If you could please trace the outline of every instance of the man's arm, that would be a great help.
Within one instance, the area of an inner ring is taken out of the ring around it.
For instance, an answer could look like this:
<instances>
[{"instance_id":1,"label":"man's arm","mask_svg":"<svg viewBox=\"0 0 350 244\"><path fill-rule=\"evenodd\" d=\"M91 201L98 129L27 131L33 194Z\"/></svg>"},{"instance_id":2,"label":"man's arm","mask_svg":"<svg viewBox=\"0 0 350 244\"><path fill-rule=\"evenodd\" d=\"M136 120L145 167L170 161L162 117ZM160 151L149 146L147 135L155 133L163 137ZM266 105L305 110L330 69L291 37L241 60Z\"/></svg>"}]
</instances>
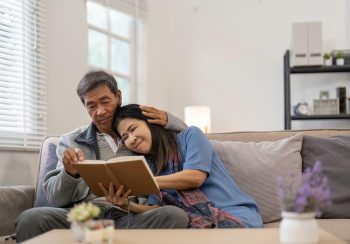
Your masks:
<instances>
[{"instance_id":1,"label":"man's arm","mask_svg":"<svg viewBox=\"0 0 350 244\"><path fill-rule=\"evenodd\" d=\"M49 172L45 175L44 180L44 186L45 194L49 202L55 206L60 207L70 204L73 202L79 201L86 197L89 193L89 189L84 182L80 177L76 178L70 175L64 167L63 162L64 154L67 149L77 145L72 145L72 144L67 136L62 136L59 140L57 147L57 155L59 159L56 169Z\"/></svg>"},{"instance_id":2,"label":"man's arm","mask_svg":"<svg viewBox=\"0 0 350 244\"><path fill-rule=\"evenodd\" d=\"M182 120L175 116L169 113L167 113L168 118L168 122L166 126L164 127L167 129L172 130L176 132L180 132L188 127Z\"/></svg>"},{"instance_id":3,"label":"man's arm","mask_svg":"<svg viewBox=\"0 0 350 244\"><path fill-rule=\"evenodd\" d=\"M149 123L158 124L163 126L167 129L172 130L176 132L179 132L187 128L187 126L183 121L171 114L153 107L147 106L140 106L141 111L142 109L142 114L150 118L148 121Z\"/></svg>"}]
</instances>

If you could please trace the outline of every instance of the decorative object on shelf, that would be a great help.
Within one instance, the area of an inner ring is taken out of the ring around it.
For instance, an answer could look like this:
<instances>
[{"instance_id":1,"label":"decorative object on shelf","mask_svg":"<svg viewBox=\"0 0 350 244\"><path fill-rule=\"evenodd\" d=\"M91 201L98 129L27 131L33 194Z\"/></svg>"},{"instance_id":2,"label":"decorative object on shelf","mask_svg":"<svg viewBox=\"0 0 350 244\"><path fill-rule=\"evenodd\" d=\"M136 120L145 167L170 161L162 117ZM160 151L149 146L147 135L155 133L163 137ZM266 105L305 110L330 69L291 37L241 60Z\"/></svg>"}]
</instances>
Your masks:
<instances>
[{"instance_id":1,"label":"decorative object on shelf","mask_svg":"<svg viewBox=\"0 0 350 244\"><path fill-rule=\"evenodd\" d=\"M347 104L345 103L347 103L346 94L346 87L337 87L336 90L337 97L339 100L339 113L342 114L346 114L347 112L347 107L346 109Z\"/></svg>"},{"instance_id":2,"label":"decorative object on shelf","mask_svg":"<svg viewBox=\"0 0 350 244\"><path fill-rule=\"evenodd\" d=\"M318 115L326 115L339 114L340 112L339 98L335 99L330 99L329 91L320 91L319 98L320 99L314 99L313 102L313 114Z\"/></svg>"},{"instance_id":3,"label":"decorative object on shelf","mask_svg":"<svg viewBox=\"0 0 350 244\"><path fill-rule=\"evenodd\" d=\"M336 63L336 59L337 55L339 52L343 53L344 63L344 65L350 65L350 50L346 50L344 49L342 50L333 50L331 53L331 54L333 61L333 65L337 64Z\"/></svg>"},{"instance_id":4,"label":"decorative object on shelf","mask_svg":"<svg viewBox=\"0 0 350 244\"><path fill-rule=\"evenodd\" d=\"M210 133L211 131L211 118L210 107L208 106L185 106L184 111L185 123L189 126L196 126L200 128L204 133Z\"/></svg>"},{"instance_id":5,"label":"decorative object on shelf","mask_svg":"<svg viewBox=\"0 0 350 244\"><path fill-rule=\"evenodd\" d=\"M320 161L317 161L313 167L306 168L302 176L301 182L297 180L296 174L290 174L290 178L284 179L281 177L277 177L277 189L282 207L282 220L280 226L280 239L281 243L318 243L318 226L314 216L320 216L322 209L331 205L331 195L327 177L322 174L322 166Z\"/></svg>"},{"instance_id":6,"label":"decorative object on shelf","mask_svg":"<svg viewBox=\"0 0 350 244\"><path fill-rule=\"evenodd\" d=\"M324 52L323 58L325 67L326 66L332 66L332 58L331 54L326 52L325 54Z\"/></svg>"},{"instance_id":7,"label":"decorative object on shelf","mask_svg":"<svg viewBox=\"0 0 350 244\"><path fill-rule=\"evenodd\" d=\"M336 54L336 65L344 65L345 62L344 57L344 52L340 50L340 52L339 50Z\"/></svg>"},{"instance_id":8,"label":"decorative object on shelf","mask_svg":"<svg viewBox=\"0 0 350 244\"><path fill-rule=\"evenodd\" d=\"M335 115L335 114L339 115L339 99L335 98L337 99L313 99L313 114L316 115Z\"/></svg>"},{"instance_id":9,"label":"decorative object on shelf","mask_svg":"<svg viewBox=\"0 0 350 244\"><path fill-rule=\"evenodd\" d=\"M71 224L71 229L73 233L74 239L78 241L84 241L84 232L85 224L87 223L94 218L98 216L100 212L100 208L91 203L88 203L84 202L79 204L75 205L75 207L71 209L67 215L67 220L72 223Z\"/></svg>"},{"instance_id":10,"label":"decorative object on shelf","mask_svg":"<svg viewBox=\"0 0 350 244\"><path fill-rule=\"evenodd\" d=\"M330 95L329 91L320 91L319 95L319 99L329 99L330 97L329 93Z\"/></svg>"},{"instance_id":11,"label":"decorative object on shelf","mask_svg":"<svg viewBox=\"0 0 350 244\"><path fill-rule=\"evenodd\" d=\"M295 67L300 66L320 66L323 64L322 51L322 22L300 22L298 23L293 23L292 28L292 33L290 55L290 60L291 66Z\"/></svg>"},{"instance_id":12,"label":"decorative object on shelf","mask_svg":"<svg viewBox=\"0 0 350 244\"><path fill-rule=\"evenodd\" d=\"M294 108L294 111L295 115L304 115L304 116L309 114L309 108L308 103L304 101L300 101Z\"/></svg>"}]
</instances>

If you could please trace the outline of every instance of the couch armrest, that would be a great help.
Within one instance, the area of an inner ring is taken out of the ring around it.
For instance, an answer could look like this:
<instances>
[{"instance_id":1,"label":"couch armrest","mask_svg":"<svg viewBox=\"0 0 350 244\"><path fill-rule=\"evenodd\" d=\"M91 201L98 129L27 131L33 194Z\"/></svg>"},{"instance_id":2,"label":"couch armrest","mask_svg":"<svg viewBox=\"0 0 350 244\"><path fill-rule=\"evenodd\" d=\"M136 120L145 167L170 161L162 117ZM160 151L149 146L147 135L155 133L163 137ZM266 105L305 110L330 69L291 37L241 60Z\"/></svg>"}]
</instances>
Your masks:
<instances>
[{"instance_id":1,"label":"couch armrest","mask_svg":"<svg viewBox=\"0 0 350 244\"><path fill-rule=\"evenodd\" d=\"M15 221L19 214L25 210L33 207L33 203L35 190L33 186L0 186L0 220L1 218L0 225L0 236L7 235L11 234L15 232Z\"/></svg>"}]
</instances>

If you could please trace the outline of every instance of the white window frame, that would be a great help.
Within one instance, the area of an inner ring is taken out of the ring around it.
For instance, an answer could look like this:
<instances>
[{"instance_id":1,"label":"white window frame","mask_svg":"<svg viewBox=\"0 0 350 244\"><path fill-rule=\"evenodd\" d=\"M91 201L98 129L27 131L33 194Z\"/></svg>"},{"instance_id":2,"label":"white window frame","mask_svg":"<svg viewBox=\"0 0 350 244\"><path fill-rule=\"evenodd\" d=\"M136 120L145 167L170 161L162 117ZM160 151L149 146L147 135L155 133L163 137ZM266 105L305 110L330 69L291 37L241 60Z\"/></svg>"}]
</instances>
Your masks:
<instances>
[{"instance_id":1,"label":"white window frame","mask_svg":"<svg viewBox=\"0 0 350 244\"><path fill-rule=\"evenodd\" d=\"M45 0L2 0L0 3L0 105L0 149L5 150L20 150L37 151L40 147L42 139L46 136L46 50L45 17L46 11Z\"/></svg>"},{"instance_id":2,"label":"white window frame","mask_svg":"<svg viewBox=\"0 0 350 244\"><path fill-rule=\"evenodd\" d=\"M88 1L97 3L104 6L108 9L113 9L129 15L133 18L130 33L130 39L121 36L111 32L111 28L110 17L107 18L107 30L101 28L92 24L88 23L88 30L90 29L107 35L108 42L107 61L107 68L102 68L116 77L118 83L118 78L128 79L130 83L130 92L129 103L144 103L147 92L146 87L147 80L146 53L147 27L146 23L147 15L147 4L145 0L86 0ZM122 74L111 69L111 47L112 49L111 40L113 38L130 44L130 75ZM101 67L88 64L89 69L102 69Z\"/></svg>"}]
</instances>

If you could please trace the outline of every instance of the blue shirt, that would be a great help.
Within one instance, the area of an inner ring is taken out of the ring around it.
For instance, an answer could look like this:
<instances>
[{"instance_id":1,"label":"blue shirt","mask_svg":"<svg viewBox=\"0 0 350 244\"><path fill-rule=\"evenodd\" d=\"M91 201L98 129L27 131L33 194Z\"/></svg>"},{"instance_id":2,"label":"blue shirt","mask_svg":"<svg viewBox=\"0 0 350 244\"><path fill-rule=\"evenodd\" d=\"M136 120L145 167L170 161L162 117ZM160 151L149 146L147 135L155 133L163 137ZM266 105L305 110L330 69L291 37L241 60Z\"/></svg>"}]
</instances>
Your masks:
<instances>
[{"instance_id":1,"label":"blue shirt","mask_svg":"<svg viewBox=\"0 0 350 244\"><path fill-rule=\"evenodd\" d=\"M217 155L213 149L209 141L199 128L195 127L190 127L179 133L177 138L180 151L182 155L183 165L183 170L199 170L208 173L208 175L206 179L199 189L205 194L209 201L213 202L216 207L230 213L239 219L246 227L262 227L263 225L262 219L259 213L256 203L252 197L241 191L225 167L222 161ZM148 197L148 204L153 205L158 204L158 200L156 196L152 195ZM171 172L167 166L159 175L169 175ZM177 197L173 190L165 190L175 197Z\"/></svg>"}]
</instances>

